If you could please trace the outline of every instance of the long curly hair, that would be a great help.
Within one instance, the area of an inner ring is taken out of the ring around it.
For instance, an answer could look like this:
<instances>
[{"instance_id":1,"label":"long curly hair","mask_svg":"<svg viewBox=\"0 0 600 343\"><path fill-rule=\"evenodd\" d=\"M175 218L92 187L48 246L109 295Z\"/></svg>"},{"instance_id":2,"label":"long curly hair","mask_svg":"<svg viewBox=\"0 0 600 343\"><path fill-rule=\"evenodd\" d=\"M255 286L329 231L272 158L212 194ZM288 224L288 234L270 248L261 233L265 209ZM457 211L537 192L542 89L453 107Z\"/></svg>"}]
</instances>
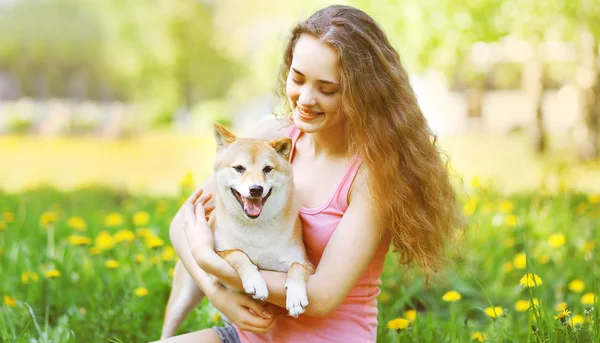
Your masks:
<instances>
[{"instance_id":1,"label":"long curly hair","mask_svg":"<svg viewBox=\"0 0 600 343\"><path fill-rule=\"evenodd\" d=\"M464 228L464 219L448 170L448 161L444 162L437 144L437 138L430 129L421 111L405 70L401 64L398 53L391 45L382 29L370 16L358 9L348 6L334 5L318 11L304 21L297 24L293 29L285 50L276 91L284 104L284 115L289 118L292 112L287 98L285 85L292 61L294 48L301 34L309 35L337 52L341 68L341 110L345 118L347 146L362 157L368 172L369 189L374 200L379 220L389 232L394 249L398 252L400 264L408 264L415 260L427 275L439 271L446 261L445 249L453 238L457 229Z\"/></svg>"}]
</instances>

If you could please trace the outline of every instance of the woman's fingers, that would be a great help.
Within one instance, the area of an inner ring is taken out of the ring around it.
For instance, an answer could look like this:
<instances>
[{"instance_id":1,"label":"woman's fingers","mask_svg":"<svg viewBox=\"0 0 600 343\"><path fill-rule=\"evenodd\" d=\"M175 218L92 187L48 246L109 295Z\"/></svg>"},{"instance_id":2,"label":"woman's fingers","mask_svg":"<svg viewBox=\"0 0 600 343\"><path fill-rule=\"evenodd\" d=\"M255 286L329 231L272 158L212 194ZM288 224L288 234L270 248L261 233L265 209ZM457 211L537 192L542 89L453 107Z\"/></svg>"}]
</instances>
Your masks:
<instances>
[{"instance_id":1,"label":"woman's fingers","mask_svg":"<svg viewBox=\"0 0 600 343\"><path fill-rule=\"evenodd\" d=\"M253 299L248 296L246 296L246 301L244 301L242 305L248 308L250 313L254 315L257 315L265 319L270 319L273 315L272 311L268 308L268 303L265 303L259 302Z\"/></svg>"}]
</instances>

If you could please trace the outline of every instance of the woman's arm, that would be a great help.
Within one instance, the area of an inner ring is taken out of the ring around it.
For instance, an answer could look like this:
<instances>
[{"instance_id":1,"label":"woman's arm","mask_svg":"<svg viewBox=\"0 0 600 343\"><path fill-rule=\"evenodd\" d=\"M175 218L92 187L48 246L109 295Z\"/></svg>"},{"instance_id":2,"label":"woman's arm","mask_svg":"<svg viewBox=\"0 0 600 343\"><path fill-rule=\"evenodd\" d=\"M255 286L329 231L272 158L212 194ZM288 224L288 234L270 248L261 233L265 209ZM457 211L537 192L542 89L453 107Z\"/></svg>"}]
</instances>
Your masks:
<instances>
[{"instance_id":1,"label":"woman's arm","mask_svg":"<svg viewBox=\"0 0 600 343\"><path fill-rule=\"evenodd\" d=\"M350 205L328 243L315 273L308 278L307 285L307 293L309 301L305 314L314 317L325 317L341 304L366 270L381 243L383 231L377 219L364 177L357 177L354 183ZM223 281L236 287L241 287L241 281L231 266L214 253L204 257L203 268ZM268 271L261 271L269 290L268 302L282 307L286 305L285 281L288 274Z\"/></svg>"}]
</instances>

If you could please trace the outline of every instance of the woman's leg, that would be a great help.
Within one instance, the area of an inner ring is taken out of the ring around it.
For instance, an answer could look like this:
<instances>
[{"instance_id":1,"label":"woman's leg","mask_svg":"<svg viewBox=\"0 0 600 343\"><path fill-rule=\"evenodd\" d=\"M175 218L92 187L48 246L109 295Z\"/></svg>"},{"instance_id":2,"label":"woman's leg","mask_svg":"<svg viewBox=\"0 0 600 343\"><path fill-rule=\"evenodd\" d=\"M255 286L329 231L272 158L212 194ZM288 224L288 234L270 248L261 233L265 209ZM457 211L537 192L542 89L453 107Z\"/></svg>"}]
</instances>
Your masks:
<instances>
[{"instance_id":1,"label":"woman's leg","mask_svg":"<svg viewBox=\"0 0 600 343\"><path fill-rule=\"evenodd\" d=\"M215 329L211 328L206 329L190 333L172 337L164 340L157 341L154 343L222 343Z\"/></svg>"}]
</instances>

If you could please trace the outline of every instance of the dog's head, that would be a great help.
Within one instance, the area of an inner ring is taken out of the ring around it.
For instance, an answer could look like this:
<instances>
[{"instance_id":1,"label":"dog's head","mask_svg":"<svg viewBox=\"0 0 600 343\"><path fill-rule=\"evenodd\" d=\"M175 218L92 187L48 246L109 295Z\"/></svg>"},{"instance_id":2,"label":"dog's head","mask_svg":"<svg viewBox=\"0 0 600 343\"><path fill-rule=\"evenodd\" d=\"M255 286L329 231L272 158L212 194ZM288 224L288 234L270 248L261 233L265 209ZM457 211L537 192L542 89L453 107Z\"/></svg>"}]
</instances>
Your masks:
<instances>
[{"instance_id":1,"label":"dog's head","mask_svg":"<svg viewBox=\"0 0 600 343\"><path fill-rule=\"evenodd\" d=\"M214 132L217 145L217 153L214 165L218 188L217 195L224 205L228 213L233 216L240 215L250 219L255 219L261 217L268 218L273 216L285 208L292 186L292 169L288 159L292 149L292 140L288 137L284 137L270 141L248 138L238 138L219 124L214 123Z\"/></svg>"}]
</instances>

